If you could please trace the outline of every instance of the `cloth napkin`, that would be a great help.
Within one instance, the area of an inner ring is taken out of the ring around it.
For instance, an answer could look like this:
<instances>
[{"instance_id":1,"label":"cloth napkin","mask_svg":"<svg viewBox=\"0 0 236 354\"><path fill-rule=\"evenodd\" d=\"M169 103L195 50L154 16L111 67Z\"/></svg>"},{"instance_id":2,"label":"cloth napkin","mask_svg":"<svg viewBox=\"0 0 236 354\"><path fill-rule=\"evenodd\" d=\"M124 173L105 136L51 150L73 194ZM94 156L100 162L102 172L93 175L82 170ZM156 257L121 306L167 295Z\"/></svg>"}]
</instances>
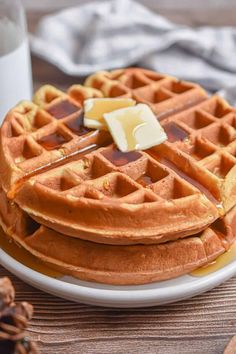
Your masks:
<instances>
[{"instance_id":1,"label":"cloth napkin","mask_svg":"<svg viewBox=\"0 0 236 354\"><path fill-rule=\"evenodd\" d=\"M78 76L84 76L98 70L104 70L133 65L138 65L176 76L182 79L198 82L209 90L214 91L234 86L231 90L231 96L236 96L236 27L222 27L218 28L208 27L191 28L173 23L132 0L114 0L112 1L100 1L66 9L52 15L46 16L41 20L34 35L30 38L32 52L55 65L67 74Z\"/></svg>"}]
</instances>

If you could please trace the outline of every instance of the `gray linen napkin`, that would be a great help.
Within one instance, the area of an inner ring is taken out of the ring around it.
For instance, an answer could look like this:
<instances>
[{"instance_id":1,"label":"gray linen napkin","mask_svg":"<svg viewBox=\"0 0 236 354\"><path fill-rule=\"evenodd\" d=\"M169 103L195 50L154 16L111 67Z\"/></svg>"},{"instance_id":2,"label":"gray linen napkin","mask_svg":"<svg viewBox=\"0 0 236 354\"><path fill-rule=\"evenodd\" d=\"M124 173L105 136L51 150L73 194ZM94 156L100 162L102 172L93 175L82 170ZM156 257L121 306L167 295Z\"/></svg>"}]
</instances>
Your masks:
<instances>
[{"instance_id":1,"label":"gray linen napkin","mask_svg":"<svg viewBox=\"0 0 236 354\"><path fill-rule=\"evenodd\" d=\"M236 28L230 27L212 28L208 27L192 28L175 24L156 14L132 0L115 0L91 3L63 10L55 14L44 17L40 22L35 34L31 36L31 50L37 55L54 64L67 74L78 76L84 76L98 70L116 68L135 64L173 75L183 79L196 81L208 89L213 91L231 86L236 86Z\"/></svg>"}]
</instances>

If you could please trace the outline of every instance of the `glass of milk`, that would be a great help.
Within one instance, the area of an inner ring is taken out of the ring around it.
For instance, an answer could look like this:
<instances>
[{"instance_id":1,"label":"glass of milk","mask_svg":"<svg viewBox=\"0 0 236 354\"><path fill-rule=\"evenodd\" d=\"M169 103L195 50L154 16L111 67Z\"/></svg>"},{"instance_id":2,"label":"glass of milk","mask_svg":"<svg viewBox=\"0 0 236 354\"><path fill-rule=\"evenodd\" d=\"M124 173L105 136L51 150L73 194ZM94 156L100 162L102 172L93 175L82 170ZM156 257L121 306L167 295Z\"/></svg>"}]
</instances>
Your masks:
<instances>
[{"instance_id":1,"label":"glass of milk","mask_svg":"<svg viewBox=\"0 0 236 354\"><path fill-rule=\"evenodd\" d=\"M20 101L24 99L31 99L32 89L32 78L30 56L27 35L25 15L23 7L20 0L0 0L0 124L1 124L7 112Z\"/></svg>"}]
</instances>

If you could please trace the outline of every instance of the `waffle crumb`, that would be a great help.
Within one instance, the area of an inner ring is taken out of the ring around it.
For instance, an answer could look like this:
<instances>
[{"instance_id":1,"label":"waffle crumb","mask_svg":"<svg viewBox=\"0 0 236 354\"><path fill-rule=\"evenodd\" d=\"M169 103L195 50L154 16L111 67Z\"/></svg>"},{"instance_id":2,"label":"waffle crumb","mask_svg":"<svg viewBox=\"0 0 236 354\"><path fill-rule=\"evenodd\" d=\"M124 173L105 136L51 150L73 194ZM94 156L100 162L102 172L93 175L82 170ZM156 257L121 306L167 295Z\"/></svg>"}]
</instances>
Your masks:
<instances>
[{"instance_id":1,"label":"waffle crumb","mask_svg":"<svg viewBox=\"0 0 236 354\"><path fill-rule=\"evenodd\" d=\"M84 159L83 163L84 162L83 168L84 166L84 169L86 169L90 167L90 161L88 159Z\"/></svg>"},{"instance_id":2,"label":"waffle crumb","mask_svg":"<svg viewBox=\"0 0 236 354\"><path fill-rule=\"evenodd\" d=\"M103 182L103 186L105 190L109 190L110 186L110 184L108 180L106 180Z\"/></svg>"}]
</instances>

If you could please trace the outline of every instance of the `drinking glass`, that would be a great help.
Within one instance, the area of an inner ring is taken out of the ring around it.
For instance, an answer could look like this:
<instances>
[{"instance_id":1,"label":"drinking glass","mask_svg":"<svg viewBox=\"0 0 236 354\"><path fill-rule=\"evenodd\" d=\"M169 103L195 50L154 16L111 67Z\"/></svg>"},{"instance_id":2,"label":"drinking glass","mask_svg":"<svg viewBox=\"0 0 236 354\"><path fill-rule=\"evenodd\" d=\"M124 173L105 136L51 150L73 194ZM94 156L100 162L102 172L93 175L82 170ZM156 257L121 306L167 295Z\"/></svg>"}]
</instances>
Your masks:
<instances>
[{"instance_id":1,"label":"drinking glass","mask_svg":"<svg viewBox=\"0 0 236 354\"><path fill-rule=\"evenodd\" d=\"M26 99L31 99L32 91L32 80L30 56L27 34L25 15L24 9L20 0L0 0L0 125L7 112L21 100Z\"/></svg>"}]
</instances>

